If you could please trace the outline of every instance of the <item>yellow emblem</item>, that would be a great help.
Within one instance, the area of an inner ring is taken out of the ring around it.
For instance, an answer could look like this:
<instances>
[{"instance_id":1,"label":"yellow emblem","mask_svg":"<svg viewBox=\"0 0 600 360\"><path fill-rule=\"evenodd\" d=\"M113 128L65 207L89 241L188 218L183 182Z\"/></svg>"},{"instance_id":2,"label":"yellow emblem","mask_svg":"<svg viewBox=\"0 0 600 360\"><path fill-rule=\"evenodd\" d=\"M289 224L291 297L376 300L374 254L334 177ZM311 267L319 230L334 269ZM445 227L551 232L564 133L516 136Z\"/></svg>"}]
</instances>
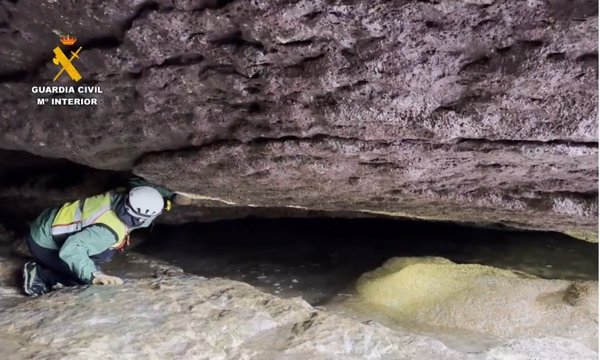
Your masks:
<instances>
[{"instance_id":1,"label":"yellow emblem","mask_svg":"<svg viewBox=\"0 0 600 360\"><path fill-rule=\"evenodd\" d=\"M55 81L66 71L69 76L76 82L82 79L82 77L72 63L75 58L79 59L78 53L82 50L82 46L75 52L71 51L71 57L67 59L67 57L60 47L56 46L53 50L55 56L53 59L54 64L62 67L60 71L56 75L52 81ZM61 37L61 43L68 45L73 45L77 39L68 35L65 37Z\"/></svg>"}]
</instances>

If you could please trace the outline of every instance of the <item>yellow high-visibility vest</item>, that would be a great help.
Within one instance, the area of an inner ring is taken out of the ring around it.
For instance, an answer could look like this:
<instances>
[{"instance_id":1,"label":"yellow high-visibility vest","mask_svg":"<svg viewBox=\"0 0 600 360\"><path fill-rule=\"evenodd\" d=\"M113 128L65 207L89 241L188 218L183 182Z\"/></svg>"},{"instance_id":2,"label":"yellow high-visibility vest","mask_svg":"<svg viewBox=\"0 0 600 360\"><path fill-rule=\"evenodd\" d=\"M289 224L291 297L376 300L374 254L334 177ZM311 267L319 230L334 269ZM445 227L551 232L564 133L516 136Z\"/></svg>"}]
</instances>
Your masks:
<instances>
[{"instance_id":1,"label":"yellow high-visibility vest","mask_svg":"<svg viewBox=\"0 0 600 360\"><path fill-rule=\"evenodd\" d=\"M130 230L119 218L111 207L113 201L117 195L110 191L103 194L64 204L58 211L51 226L51 233L54 238L67 237L89 226L101 224L113 231L116 237L116 242L111 248L121 249L127 242Z\"/></svg>"}]
</instances>

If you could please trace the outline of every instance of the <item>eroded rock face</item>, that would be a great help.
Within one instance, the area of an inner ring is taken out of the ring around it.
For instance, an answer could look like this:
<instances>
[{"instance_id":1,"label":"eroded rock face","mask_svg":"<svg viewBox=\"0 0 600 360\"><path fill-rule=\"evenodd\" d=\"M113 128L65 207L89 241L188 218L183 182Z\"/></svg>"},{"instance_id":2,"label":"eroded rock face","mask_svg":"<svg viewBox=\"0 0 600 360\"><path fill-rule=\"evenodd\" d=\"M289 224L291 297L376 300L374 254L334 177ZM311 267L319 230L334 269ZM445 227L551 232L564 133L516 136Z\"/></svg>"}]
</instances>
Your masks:
<instances>
[{"instance_id":1,"label":"eroded rock face","mask_svg":"<svg viewBox=\"0 0 600 360\"><path fill-rule=\"evenodd\" d=\"M83 2L67 9L59 2L30 0L0 4L2 51L0 55L0 147L27 151L50 157L62 157L98 168L134 171L168 187L231 200L239 206L256 205L269 207L296 206L320 210L365 210L396 215L485 223L498 222L524 228L595 233L596 226L597 138L597 3L589 1L398 1L185 1ZM83 49L78 66L86 84L99 84L104 92L97 107L36 107L29 91L32 85L49 84L57 68L50 62L58 33L76 35Z\"/></svg>"},{"instance_id":2,"label":"eroded rock face","mask_svg":"<svg viewBox=\"0 0 600 360\"><path fill-rule=\"evenodd\" d=\"M586 154L571 164L562 163L575 148L564 145L553 148L554 154L516 145L485 144L480 146L471 144L439 145L407 143L388 145L328 139L317 141L283 142L208 147L196 150L150 156L134 169L148 178L160 179L178 189L206 193L234 204L268 207L297 207L332 211L350 209L363 212L441 220L468 221L486 224L499 222L516 227L568 231L579 229L594 232L597 208L594 196L588 191L594 186L595 149L579 148ZM556 179L549 180L545 176L556 166L587 168L586 172L590 177L577 182L566 182ZM510 166L510 175L496 172L498 160ZM539 192L541 184L548 186L545 191ZM561 192L566 186L574 191ZM171 167L178 171L165 171Z\"/></svg>"},{"instance_id":3,"label":"eroded rock face","mask_svg":"<svg viewBox=\"0 0 600 360\"><path fill-rule=\"evenodd\" d=\"M393 258L377 269L362 276L357 285L360 296L368 302L380 306L373 309L402 322L413 322L431 327L461 330L503 339L518 339L524 337L555 336L570 339L597 350L598 337L597 328L598 306L597 281L572 282L568 281L540 279L527 274L474 264L457 264L442 258Z\"/></svg>"}]
</instances>

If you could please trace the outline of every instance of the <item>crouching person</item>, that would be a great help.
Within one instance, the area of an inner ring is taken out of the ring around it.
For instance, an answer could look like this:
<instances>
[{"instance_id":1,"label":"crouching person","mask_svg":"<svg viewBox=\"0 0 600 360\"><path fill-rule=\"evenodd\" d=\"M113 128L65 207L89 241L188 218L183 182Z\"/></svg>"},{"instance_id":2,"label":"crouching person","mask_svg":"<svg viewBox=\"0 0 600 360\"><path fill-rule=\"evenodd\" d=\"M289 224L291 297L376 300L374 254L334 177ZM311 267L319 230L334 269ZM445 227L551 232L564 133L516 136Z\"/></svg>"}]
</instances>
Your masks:
<instances>
[{"instance_id":1,"label":"crouching person","mask_svg":"<svg viewBox=\"0 0 600 360\"><path fill-rule=\"evenodd\" d=\"M33 297L44 294L52 290L53 286L59 283L65 286L71 286L87 284L100 285L119 285L123 283L123 279L103 273L97 265L109 262L117 251L121 251L128 245L130 232L136 229L148 227L164 210L169 210L172 199L175 203L189 204L190 200L181 195L173 193L161 187L143 186L136 186L127 191L121 192L113 191L65 204L59 208L45 210L32 224L27 242L28 249L35 260L25 264L23 271L23 288L26 295Z\"/></svg>"}]
</instances>

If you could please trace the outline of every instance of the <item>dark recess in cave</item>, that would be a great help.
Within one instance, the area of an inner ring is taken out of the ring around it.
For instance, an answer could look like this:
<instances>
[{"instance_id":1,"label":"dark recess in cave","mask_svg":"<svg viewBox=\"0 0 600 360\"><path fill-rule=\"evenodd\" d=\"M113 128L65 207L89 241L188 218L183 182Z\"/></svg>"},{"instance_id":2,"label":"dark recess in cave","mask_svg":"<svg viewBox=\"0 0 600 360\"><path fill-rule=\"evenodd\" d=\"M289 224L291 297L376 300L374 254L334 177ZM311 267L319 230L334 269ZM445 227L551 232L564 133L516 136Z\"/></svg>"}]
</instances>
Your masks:
<instances>
[{"instance_id":1,"label":"dark recess in cave","mask_svg":"<svg viewBox=\"0 0 600 360\"><path fill-rule=\"evenodd\" d=\"M545 278L557 278L573 280L597 279L598 253L596 244L579 241L558 233L525 231L510 231L480 228L440 222L413 221L373 218L352 219L326 218L289 218L269 219L247 218L207 223L192 223L176 226L157 225L154 229L140 232L138 238L146 238L134 250L150 256L165 260L189 272L208 277L223 277L247 282L264 290L283 296L302 296L314 305L327 303L337 294L351 292L356 279L362 274L378 267L391 257L409 257L440 256L458 263L474 263L527 272ZM291 279L301 279L295 284Z\"/></svg>"},{"instance_id":2,"label":"dark recess in cave","mask_svg":"<svg viewBox=\"0 0 600 360\"><path fill-rule=\"evenodd\" d=\"M125 184L131 173L95 169L63 159L45 158L22 151L6 150L0 150L0 222L7 224L9 228L22 232L24 226L45 208L59 205L63 202L71 200L84 196L90 196Z\"/></svg>"}]
</instances>

